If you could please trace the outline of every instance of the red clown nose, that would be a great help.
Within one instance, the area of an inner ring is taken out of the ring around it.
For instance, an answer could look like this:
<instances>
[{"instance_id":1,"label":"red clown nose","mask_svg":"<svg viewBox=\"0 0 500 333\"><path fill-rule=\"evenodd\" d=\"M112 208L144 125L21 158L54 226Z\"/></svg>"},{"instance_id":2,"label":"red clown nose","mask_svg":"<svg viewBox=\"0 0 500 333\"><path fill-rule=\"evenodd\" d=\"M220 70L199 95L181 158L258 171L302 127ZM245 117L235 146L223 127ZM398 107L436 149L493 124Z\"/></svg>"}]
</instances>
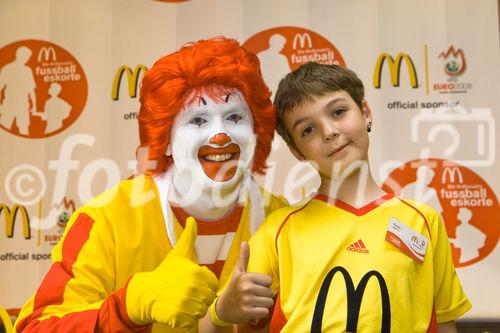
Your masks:
<instances>
[{"instance_id":1,"label":"red clown nose","mask_svg":"<svg viewBox=\"0 0 500 333\"><path fill-rule=\"evenodd\" d=\"M211 138L209 139L209 143L215 144L221 146L223 146L231 142L231 139L227 134L223 133L218 133Z\"/></svg>"}]
</instances>

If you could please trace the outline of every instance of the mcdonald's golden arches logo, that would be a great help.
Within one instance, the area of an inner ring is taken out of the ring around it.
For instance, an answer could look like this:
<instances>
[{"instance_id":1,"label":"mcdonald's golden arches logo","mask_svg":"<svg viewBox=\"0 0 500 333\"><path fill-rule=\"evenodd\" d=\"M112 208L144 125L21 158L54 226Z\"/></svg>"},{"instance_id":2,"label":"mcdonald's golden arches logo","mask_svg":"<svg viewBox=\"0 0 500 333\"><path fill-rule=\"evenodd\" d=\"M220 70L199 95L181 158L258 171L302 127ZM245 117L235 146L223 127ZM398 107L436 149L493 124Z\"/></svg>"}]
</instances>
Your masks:
<instances>
[{"instance_id":1,"label":"mcdonald's golden arches logo","mask_svg":"<svg viewBox=\"0 0 500 333\"><path fill-rule=\"evenodd\" d=\"M25 207L21 205L15 204L10 208L4 204L0 204L0 217L3 212L5 219L5 233L7 238L12 238L14 234L15 225L17 216L20 216L22 222L23 230L23 235L25 239L30 239L31 235L30 222L29 215Z\"/></svg>"},{"instance_id":2,"label":"mcdonald's golden arches logo","mask_svg":"<svg viewBox=\"0 0 500 333\"><path fill-rule=\"evenodd\" d=\"M458 180L459 183L463 183L463 177L461 171L456 167L445 167L443 173L442 178L442 182L443 184L448 183L454 183Z\"/></svg>"},{"instance_id":3,"label":"mcdonald's golden arches logo","mask_svg":"<svg viewBox=\"0 0 500 333\"><path fill-rule=\"evenodd\" d=\"M128 96L131 98L136 98L138 90L139 84L139 77L142 72L143 76L147 73L147 67L141 64L139 64L132 70L129 66L125 65L120 66L116 72L113 81L111 97L115 101L119 99L119 92L124 72L126 73L128 88Z\"/></svg>"},{"instance_id":4,"label":"mcdonald's golden arches logo","mask_svg":"<svg viewBox=\"0 0 500 333\"><path fill-rule=\"evenodd\" d=\"M293 45L293 49L297 49L297 43L299 43L299 48L303 48L302 49L306 47L308 48L312 48L313 46L310 34L306 32L304 33L298 33L294 36L292 47ZM307 45L306 43L307 41Z\"/></svg>"},{"instance_id":5,"label":"mcdonald's golden arches logo","mask_svg":"<svg viewBox=\"0 0 500 333\"><path fill-rule=\"evenodd\" d=\"M389 294L386 282L380 272L373 270L366 273L359 282L356 288L348 271L343 266L336 266L330 270L324 279L316 301L311 326L311 333L321 333L325 307L328 293L333 278L338 272L343 278L345 283L348 308L345 332L356 332L360 313L361 304L366 287L370 279L373 278L377 281L380 291L382 309L382 317L380 333L389 333L391 325L391 308Z\"/></svg>"},{"instance_id":6,"label":"mcdonald's golden arches logo","mask_svg":"<svg viewBox=\"0 0 500 333\"><path fill-rule=\"evenodd\" d=\"M403 60L407 68L411 88L419 88L418 79L416 69L413 61L409 55L405 53L401 52L396 55L396 58L394 58L388 53L385 52L380 54L377 60L375 67L373 78L373 83L374 87L378 89L381 88L381 78L383 66L386 61L389 69L391 82L393 87L399 87L400 83L401 68Z\"/></svg>"},{"instance_id":7,"label":"mcdonald's golden arches logo","mask_svg":"<svg viewBox=\"0 0 500 333\"><path fill-rule=\"evenodd\" d=\"M54 47L50 46L48 47L41 47L38 53L38 62L42 62L43 61L47 62L48 61L55 61L57 60L56 53Z\"/></svg>"}]
</instances>

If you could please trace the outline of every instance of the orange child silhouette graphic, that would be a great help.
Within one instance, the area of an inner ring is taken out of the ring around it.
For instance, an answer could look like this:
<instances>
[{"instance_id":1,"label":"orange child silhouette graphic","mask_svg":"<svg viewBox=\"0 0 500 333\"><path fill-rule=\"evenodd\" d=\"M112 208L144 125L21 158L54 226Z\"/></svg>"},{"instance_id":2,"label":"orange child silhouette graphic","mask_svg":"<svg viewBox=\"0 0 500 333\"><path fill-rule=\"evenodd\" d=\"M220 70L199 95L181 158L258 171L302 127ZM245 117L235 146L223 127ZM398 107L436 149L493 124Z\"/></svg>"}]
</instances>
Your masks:
<instances>
[{"instance_id":1,"label":"orange child silhouette graphic","mask_svg":"<svg viewBox=\"0 0 500 333\"><path fill-rule=\"evenodd\" d=\"M456 238L452 239L450 237L450 241L455 247L460 248L460 258L459 262L462 263L475 259L479 256L479 250L485 245L486 235L479 229L469 223L472 219L473 215L470 209L462 207L459 210L457 217L461 224L456 229Z\"/></svg>"},{"instance_id":2,"label":"orange child silhouette graphic","mask_svg":"<svg viewBox=\"0 0 500 333\"><path fill-rule=\"evenodd\" d=\"M47 122L47 125L45 131L46 134L56 131L63 127L63 121L70 115L71 111L71 105L63 99L59 97L60 92L61 94L62 86L58 83L51 83L48 90L50 97L45 104L45 112L35 114L40 117Z\"/></svg>"},{"instance_id":3,"label":"orange child silhouette graphic","mask_svg":"<svg viewBox=\"0 0 500 333\"><path fill-rule=\"evenodd\" d=\"M417 178L415 182L408 184L401 189L400 195L405 198L412 199L425 203L432 207L442 216L443 214L443 209L440 202L436 189L430 186L430 185L434 178L435 172L429 166L423 165L418 167L417 172Z\"/></svg>"},{"instance_id":4,"label":"orange child silhouette graphic","mask_svg":"<svg viewBox=\"0 0 500 333\"><path fill-rule=\"evenodd\" d=\"M33 74L32 69L25 64L30 60L32 53L32 49L21 45L16 51L15 60L5 65L0 71L0 90L1 94L0 99L0 125L10 130L15 120L20 134L28 135L28 129L30 122L30 114L36 106L36 100L35 89L36 85Z\"/></svg>"},{"instance_id":5,"label":"orange child silhouette graphic","mask_svg":"<svg viewBox=\"0 0 500 333\"><path fill-rule=\"evenodd\" d=\"M280 53L283 49L287 41L285 37L280 34L276 33L269 38L269 48L257 54L261 64L261 68L265 81L274 94L282 77L290 71L288 61L286 56Z\"/></svg>"}]
</instances>

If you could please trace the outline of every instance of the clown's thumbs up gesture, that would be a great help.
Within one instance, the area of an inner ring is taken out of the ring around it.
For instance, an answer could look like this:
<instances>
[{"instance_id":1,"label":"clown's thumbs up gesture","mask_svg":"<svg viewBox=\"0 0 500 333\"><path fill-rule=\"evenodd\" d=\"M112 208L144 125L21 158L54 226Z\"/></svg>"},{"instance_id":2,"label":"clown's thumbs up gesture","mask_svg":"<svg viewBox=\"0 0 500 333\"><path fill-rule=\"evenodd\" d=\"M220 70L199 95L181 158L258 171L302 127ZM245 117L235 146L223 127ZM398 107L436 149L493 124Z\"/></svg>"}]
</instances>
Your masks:
<instances>
[{"instance_id":1,"label":"clown's thumbs up gesture","mask_svg":"<svg viewBox=\"0 0 500 333\"><path fill-rule=\"evenodd\" d=\"M154 271L137 273L132 277L127 288L126 299L127 312L131 320L137 324L147 324L155 322L169 325L170 327L189 328L196 326L198 319L204 315L215 297L215 292L218 286L218 281L215 275L205 267L200 267L197 263L194 247L197 231L195 219L190 216L186 221L186 226L174 249L167 255L163 261Z\"/></svg>"}]
</instances>

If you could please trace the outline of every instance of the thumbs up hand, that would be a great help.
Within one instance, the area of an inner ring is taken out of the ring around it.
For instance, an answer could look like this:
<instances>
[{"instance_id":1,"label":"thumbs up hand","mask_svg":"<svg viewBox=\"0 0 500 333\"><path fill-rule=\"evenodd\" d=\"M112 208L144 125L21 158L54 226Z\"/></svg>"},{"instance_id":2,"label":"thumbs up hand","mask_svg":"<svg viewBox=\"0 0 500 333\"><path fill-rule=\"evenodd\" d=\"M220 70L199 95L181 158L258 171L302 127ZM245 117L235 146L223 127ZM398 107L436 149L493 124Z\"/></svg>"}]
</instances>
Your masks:
<instances>
[{"instance_id":1,"label":"thumbs up hand","mask_svg":"<svg viewBox=\"0 0 500 333\"><path fill-rule=\"evenodd\" d=\"M198 319L205 315L209 305L213 302L218 285L218 281L215 275L205 267L198 266L194 248L194 244L197 234L196 221L191 217L186 220L186 226L174 249L167 255L163 261L154 271L137 273L131 278L126 291L126 306L129 317L136 324L143 325L155 322L166 324L172 327L189 329L197 325Z\"/></svg>"},{"instance_id":2,"label":"thumbs up hand","mask_svg":"<svg viewBox=\"0 0 500 333\"><path fill-rule=\"evenodd\" d=\"M270 287L272 282L271 277L260 273L251 273L247 272L250 251L248 243L242 241L239 259L235 267L230 281L227 286L219 297L216 306L217 316L224 321L234 323L253 322L259 319L267 317L273 304L273 298L274 294Z\"/></svg>"},{"instance_id":3,"label":"thumbs up hand","mask_svg":"<svg viewBox=\"0 0 500 333\"><path fill-rule=\"evenodd\" d=\"M172 255L178 256L187 259L196 264L198 264L198 262L195 251L195 242L197 235L197 229L196 220L191 216L186 219L185 227L183 232L177 243L170 253Z\"/></svg>"}]
</instances>

